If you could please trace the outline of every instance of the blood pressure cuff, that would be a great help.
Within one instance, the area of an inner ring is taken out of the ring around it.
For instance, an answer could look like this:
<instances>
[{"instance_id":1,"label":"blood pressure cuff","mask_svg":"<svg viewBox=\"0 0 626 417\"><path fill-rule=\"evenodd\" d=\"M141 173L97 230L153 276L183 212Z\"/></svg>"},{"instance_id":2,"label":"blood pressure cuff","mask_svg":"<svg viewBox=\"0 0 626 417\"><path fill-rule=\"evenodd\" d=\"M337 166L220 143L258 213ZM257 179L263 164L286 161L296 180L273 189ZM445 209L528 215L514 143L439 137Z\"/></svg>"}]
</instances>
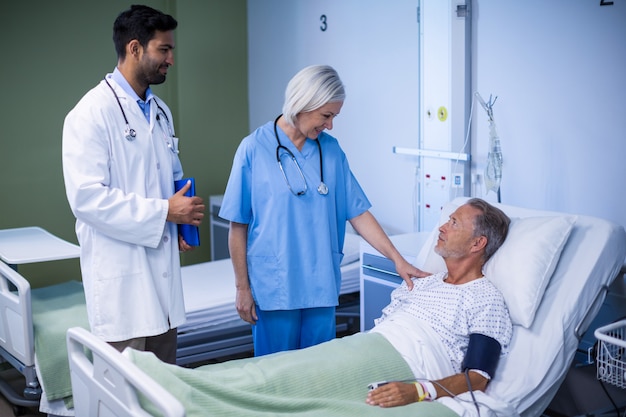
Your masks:
<instances>
[{"instance_id":1,"label":"blood pressure cuff","mask_svg":"<svg viewBox=\"0 0 626 417\"><path fill-rule=\"evenodd\" d=\"M469 337L469 342L466 354L463 361L462 370L473 369L484 371L492 378L494 377L496 368L499 361L501 350L501 344L495 339L485 335L477 333L472 333Z\"/></svg>"}]
</instances>

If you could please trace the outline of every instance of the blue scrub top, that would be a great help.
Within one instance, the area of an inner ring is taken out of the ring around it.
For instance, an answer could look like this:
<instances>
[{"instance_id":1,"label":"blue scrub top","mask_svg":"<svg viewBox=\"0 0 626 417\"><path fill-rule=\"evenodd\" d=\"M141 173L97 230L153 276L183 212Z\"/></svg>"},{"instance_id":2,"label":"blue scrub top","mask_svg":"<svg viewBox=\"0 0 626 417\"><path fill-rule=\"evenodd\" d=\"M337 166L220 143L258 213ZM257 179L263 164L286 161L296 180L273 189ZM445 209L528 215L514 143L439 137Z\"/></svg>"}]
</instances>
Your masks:
<instances>
[{"instance_id":1,"label":"blue scrub top","mask_svg":"<svg viewBox=\"0 0 626 417\"><path fill-rule=\"evenodd\" d=\"M344 152L335 138L323 132L318 137L322 149L324 178L329 190L328 195L320 195L317 190L320 180L319 150L314 140L307 139L300 152L282 130L276 126L281 143L294 154L306 179L308 190L304 195L296 196L289 190L276 159L277 142L274 133L274 121L260 127L242 141L237 150L219 214L223 219L248 225L247 259L250 284L255 301L262 310L278 310L337 306L341 281L340 264L342 259L346 221L361 214L370 208L371 204L351 171ZM300 176L292 169L291 162L282 161L288 177L295 184Z\"/></svg>"}]
</instances>

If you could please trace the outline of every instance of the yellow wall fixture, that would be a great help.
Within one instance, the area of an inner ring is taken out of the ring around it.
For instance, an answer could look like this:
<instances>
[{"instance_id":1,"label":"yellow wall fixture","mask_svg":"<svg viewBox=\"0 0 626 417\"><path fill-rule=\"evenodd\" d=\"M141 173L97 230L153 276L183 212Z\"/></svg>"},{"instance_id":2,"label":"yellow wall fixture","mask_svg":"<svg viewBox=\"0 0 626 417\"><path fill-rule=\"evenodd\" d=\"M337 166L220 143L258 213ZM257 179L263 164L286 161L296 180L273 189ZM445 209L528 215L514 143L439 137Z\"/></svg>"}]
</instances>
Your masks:
<instances>
[{"instance_id":1,"label":"yellow wall fixture","mask_svg":"<svg viewBox=\"0 0 626 417\"><path fill-rule=\"evenodd\" d=\"M440 106L438 109L437 113L438 119L442 122L446 121L446 120L448 116L448 112L445 106Z\"/></svg>"}]
</instances>

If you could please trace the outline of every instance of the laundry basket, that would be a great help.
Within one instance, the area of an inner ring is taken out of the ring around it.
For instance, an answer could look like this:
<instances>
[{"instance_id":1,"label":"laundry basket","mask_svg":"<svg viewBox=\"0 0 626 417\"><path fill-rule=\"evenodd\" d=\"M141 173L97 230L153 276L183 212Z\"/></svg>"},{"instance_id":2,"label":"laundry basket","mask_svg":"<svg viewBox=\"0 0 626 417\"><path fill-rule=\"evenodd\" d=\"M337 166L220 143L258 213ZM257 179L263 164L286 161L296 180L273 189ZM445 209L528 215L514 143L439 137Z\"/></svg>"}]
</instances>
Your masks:
<instances>
[{"instance_id":1,"label":"laundry basket","mask_svg":"<svg viewBox=\"0 0 626 417\"><path fill-rule=\"evenodd\" d=\"M621 388L626 388L626 320L620 320L620 321L600 327L595 330L594 335L598 340L597 357L597 378Z\"/></svg>"}]
</instances>

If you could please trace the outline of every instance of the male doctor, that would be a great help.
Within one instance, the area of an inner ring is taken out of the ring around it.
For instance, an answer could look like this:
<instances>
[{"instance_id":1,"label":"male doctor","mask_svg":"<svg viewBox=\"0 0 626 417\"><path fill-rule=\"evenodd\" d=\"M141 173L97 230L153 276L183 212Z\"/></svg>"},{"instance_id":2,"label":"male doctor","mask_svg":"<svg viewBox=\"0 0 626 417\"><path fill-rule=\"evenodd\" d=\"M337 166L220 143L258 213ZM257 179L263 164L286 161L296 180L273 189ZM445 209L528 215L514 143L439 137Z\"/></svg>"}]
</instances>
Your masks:
<instances>
[{"instance_id":1,"label":"male doctor","mask_svg":"<svg viewBox=\"0 0 626 417\"><path fill-rule=\"evenodd\" d=\"M169 66L173 65L174 33L178 23L173 17L146 6L133 6L117 17L113 29L113 38L118 58L117 67L84 96L66 117L63 130L62 159L67 198L76 220L76 231L81 250L80 260L89 321L92 332L121 351L127 346L152 352L163 361L175 364L177 335L176 328L185 321L185 313L180 272L179 252L192 249L178 234L177 224L201 225L205 208L201 198L184 196L190 183L174 194L174 180L182 179L183 173L178 154L178 138L174 137L173 119L168 106L151 92L150 85L164 83Z\"/></svg>"}]
</instances>

